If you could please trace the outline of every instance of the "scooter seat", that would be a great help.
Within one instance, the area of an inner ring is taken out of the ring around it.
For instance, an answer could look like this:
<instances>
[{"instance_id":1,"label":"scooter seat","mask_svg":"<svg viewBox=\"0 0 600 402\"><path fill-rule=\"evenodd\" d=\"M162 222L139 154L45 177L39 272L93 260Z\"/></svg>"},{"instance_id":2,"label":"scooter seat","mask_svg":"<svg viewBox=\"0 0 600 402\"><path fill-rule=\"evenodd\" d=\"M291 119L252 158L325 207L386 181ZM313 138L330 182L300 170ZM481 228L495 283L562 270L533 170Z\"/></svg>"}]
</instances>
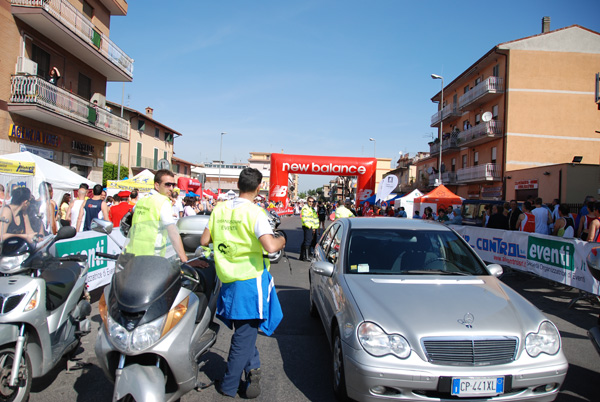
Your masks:
<instances>
[{"instance_id":1,"label":"scooter seat","mask_svg":"<svg viewBox=\"0 0 600 402\"><path fill-rule=\"evenodd\" d=\"M60 263L58 266L53 265L48 268L43 270L40 276L46 283L46 308L49 310L54 310L60 306L66 301L76 282L81 272L80 264L70 261Z\"/></svg>"}]
</instances>

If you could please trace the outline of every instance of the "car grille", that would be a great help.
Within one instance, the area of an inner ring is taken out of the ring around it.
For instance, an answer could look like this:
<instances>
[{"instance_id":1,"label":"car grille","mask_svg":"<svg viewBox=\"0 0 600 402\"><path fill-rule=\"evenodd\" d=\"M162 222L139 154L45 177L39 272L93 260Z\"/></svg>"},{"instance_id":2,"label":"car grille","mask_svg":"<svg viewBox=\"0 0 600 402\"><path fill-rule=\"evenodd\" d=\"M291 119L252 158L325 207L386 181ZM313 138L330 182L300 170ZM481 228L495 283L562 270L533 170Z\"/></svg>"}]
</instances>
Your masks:
<instances>
[{"instance_id":1,"label":"car grille","mask_svg":"<svg viewBox=\"0 0 600 402\"><path fill-rule=\"evenodd\" d=\"M508 363L514 360L516 354L518 343L517 338L501 337L497 338L465 339L452 339L430 338L423 340L424 349L428 359L431 363L443 365L479 366L503 364Z\"/></svg>"}]
</instances>

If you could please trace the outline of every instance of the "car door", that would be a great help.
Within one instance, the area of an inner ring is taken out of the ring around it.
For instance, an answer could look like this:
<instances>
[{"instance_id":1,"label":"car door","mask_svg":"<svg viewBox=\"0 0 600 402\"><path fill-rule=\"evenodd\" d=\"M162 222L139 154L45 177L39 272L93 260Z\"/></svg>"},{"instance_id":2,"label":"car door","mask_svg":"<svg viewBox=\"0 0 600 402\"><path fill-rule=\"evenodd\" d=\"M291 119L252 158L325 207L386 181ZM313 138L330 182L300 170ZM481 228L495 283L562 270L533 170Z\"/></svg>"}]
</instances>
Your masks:
<instances>
[{"instance_id":1,"label":"car door","mask_svg":"<svg viewBox=\"0 0 600 402\"><path fill-rule=\"evenodd\" d=\"M344 231L340 224L338 224L338 228L332 233L332 239L326 253L326 261L334 265L334 273L331 277L321 276L321 293L323 300L322 316L326 330L330 332L330 324L333 317L339 310L341 307L339 294L341 290L337 281L339 274L339 270L343 268L339 264L342 239Z\"/></svg>"},{"instance_id":2,"label":"car door","mask_svg":"<svg viewBox=\"0 0 600 402\"><path fill-rule=\"evenodd\" d=\"M328 229L321 238L315 252L315 261L322 261L329 262L329 254L330 246L340 226L340 223L333 223ZM323 293L327 291L325 287L326 277L322 275L315 274L310 269L310 279L313 292L314 301L320 314L322 319L324 319L324 300Z\"/></svg>"}]
</instances>

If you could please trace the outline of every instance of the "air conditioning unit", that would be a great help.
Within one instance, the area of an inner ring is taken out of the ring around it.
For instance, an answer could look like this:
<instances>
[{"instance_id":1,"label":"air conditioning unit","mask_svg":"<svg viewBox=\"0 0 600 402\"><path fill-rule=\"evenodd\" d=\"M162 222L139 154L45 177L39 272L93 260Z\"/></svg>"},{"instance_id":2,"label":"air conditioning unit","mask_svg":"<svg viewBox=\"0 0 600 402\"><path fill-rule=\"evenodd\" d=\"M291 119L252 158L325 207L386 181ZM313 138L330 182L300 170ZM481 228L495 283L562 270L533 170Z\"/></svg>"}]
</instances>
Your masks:
<instances>
[{"instance_id":1,"label":"air conditioning unit","mask_svg":"<svg viewBox=\"0 0 600 402\"><path fill-rule=\"evenodd\" d=\"M38 67L37 63L25 57L18 57L17 68L17 74L37 75L37 71Z\"/></svg>"},{"instance_id":2,"label":"air conditioning unit","mask_svg":"<svg viewBox=\"0 0 600 402\"><path fill-rule=\"evenodd\" d=\"M94 103L94 101L97 101L98 106L104 108L106 107L106 99L105 95L98 93L94 93L91 99L91 102Z\"/></svg>"}]
</instances>

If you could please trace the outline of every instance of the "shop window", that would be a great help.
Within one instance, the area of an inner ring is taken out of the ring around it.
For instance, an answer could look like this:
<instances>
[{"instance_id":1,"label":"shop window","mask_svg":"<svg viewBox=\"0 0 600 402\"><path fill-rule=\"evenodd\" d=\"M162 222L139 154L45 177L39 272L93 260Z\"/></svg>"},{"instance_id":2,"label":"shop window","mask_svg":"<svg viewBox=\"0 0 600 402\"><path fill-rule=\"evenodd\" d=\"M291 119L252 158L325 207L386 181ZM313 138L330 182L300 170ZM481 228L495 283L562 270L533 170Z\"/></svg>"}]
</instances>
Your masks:
<instances>
[{"instance_id":1,"label":"shop window","mask_svg":"<svg viewBox=\"0 0 600 402\"><path fill-rule=\"evenodd\" d=\"M494 105L492 108L493 121L494 120L498 120L499 105Z\"/></svg>"},{"instance_id":2,"label":"shop window","mask_svg":"<svg viewBox=\"0 0 600 402\"><path fill-rule=\"evenodd\" d=\"M155 138L158 139L160 138L160 132L159 128L155 128Z\"/></svg>"},{"instance_id":3,"label":"shop window","mask_svg":"<svg viewBox=\"0 0 600 402\"><path fill-rule=\"evenodd\" d=\"M77 94L83 98L87 100L90 100L92 95L91 90L91 78L88 77L81 73L79 73L78 82L78 87Z\"/></svg>"},{"instance_id":4,"label":"shop window","mask_svg":"<svg viewBox=\"0 0 600 402\"><path fill-rule=\"evenodd\" d=\"M93 16L94 12L94 9L87 1L83 0L83 6L82 10L84 15L85 15L91 20Z\"/></svg>"},{"instance_id":5,"label":"shop window","mask_svg":"<svg viewBox=\"0 0 600 402\"><path fill-rule=\"evenodd\" d=\"M38 76L43 77L46 81L49 77L50 68L50 54L34 44L32 44L32 52L31 59L37 63L38 67L37 72L38 72Z\"/></svg>"},{"instance_id":6,"label":"shop window","mask_svg":"<svg viewBox=\"0 0 600 402\"><path fill-rule=\"evenodd\" d=\"M145 130L145 120L141 119L139 119L138 122L138 131L144 132Z\"/></svg>"}]
</instances>

